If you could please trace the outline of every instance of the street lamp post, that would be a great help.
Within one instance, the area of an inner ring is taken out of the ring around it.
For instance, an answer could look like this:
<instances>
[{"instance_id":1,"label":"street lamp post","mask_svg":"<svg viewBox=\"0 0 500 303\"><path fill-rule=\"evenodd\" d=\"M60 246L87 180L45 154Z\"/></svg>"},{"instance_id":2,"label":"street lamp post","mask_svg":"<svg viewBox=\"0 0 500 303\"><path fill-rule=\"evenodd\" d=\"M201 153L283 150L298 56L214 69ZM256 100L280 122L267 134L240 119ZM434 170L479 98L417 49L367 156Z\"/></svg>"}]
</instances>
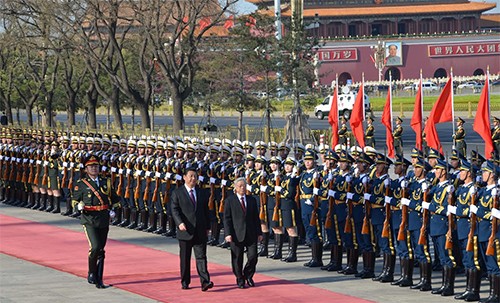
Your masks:
<instances>
[{"instance_id":1,"label":"street lamp post","mask_svg":"<svg viewBox=\"0 0 500 303\"><path fill-rule=\"evenodd\" d=\"M379 83L381 82L382 78L382 72L385 67L386 62L385 59L385 42L381 41L378 41L376 45L370 47L374 53L374 55L373 59L375 67L378 71L378 79Z\"/></svg>"}]
</instances>

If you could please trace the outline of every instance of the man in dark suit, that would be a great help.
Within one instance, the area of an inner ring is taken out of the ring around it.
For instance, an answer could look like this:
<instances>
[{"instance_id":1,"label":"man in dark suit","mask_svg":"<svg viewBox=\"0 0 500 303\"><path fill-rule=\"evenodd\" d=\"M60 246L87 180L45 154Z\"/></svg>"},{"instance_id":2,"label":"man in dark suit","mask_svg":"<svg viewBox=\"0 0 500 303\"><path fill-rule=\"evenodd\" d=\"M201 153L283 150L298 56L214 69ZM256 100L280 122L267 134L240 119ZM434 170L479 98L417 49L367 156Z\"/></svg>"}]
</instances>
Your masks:
<instances>
[{"instance_id":1,"label":"man in dark suit","mask_svg":"<svg viewBox=\"0 0 500 303\"><path fill-rule=\"evenodd\" d=\"M208 196L196 185L198 178L197 171L193 168L189 168L184 171L183 177L185 184L179 187L173 191L171 199L172 205L172 215L178 229L177 238L179 240L180 252L181 281L182 289L189 289L189 285L191 280L190 269L191 250L193 249L195 254L197 271L201 281L202 291L205 291L213 287L213 282L211 282L207 267L206 247L208 230L210 229L210 224L208 208Z\"/></svg>"},{"instance_id":2,"label":"man in dark suit","mask_svg":"<svg viewBox=\"0 0 500 303\"><path fill-rule=\"evenodd\" d=\"M247 186L245 178L239 178L235 180L234 187L235 194L228 197L225 202L224 219L225 240L230 243L231 252L232 270L236 277L238 288L245 288L245 280L251 288L255 285L253 278L256 269L257 259L257 243L262 240L262 233L260 223L258 207L256 199L250 195L246 195L246 188ZM245 247L247 250L247 262L243 268L243 255Z\"/></svg>"}]
</instances>

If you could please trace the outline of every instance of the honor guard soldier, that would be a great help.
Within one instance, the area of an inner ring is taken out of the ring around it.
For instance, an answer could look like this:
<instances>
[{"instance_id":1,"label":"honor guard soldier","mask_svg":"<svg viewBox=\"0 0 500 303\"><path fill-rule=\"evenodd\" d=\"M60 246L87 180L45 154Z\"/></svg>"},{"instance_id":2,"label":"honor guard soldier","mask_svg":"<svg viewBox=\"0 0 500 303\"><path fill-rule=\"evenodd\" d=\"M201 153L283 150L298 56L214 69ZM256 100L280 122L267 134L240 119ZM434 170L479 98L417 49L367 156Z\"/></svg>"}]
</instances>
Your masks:
<instances>
[{"instance_id":1,"label":"honor guard soldier","mask_svg":"<svg viewBox=\"0 0 500 303\"><path fill-rule=\"evenodd\" d=\"M468 237L471 229L470 216L470 209L471 197L475 194L474 181L474 173L471 164L462 158L459 168L456 170L460 173L457 178L458 182L454 182L460 184L453 193L456 202L454 206L448 205L448 211L454 214L456 221L457 237L458 241L457 244L462 255L462 260L466 273L466 291L455 296L455 299L470 301L479 301L479 288L481 280L480 269L479 263L474 263L474 251L467 251Z\"/></svg>"},{"instance_id":2,"label":"honor guard soldier","mask_svg":"<svg viewBox=\"0 0 500 303\"><path fill-rule=\"evenodd\" d=\"M432 238L435 250L439 251L437 255L442 268L443 282L440 288L432 290L432 294L439 294L443 296L450 296L454 294L455 270L456 266L453 255L453 249L445 249L447 238L453 234L448 234L449 230L448 209L448 203L449 195L452 194L453 188L448 181L447 166L447 162L439 158L434 166L437 183L431 189L428 194L432 196L431 202L422 201L422 208L427 210L431 213L430 220L429 234Z\"/></svg>"},{"instance_id":3,"label":"honor guard soldier","mask_svg":"<svg viewBox=\"0 0 500 303\"><path fill-rule=\"evenodd\" d=\"M262 233L268 235L263 238L258 251L258 255L264 257L268 257L268 252L269 234L270 234L267 215L267 195L261 190L264 189L260 186L266 185L268 177L266 171L267 159L262 156L256 156L254 170L255 168L255 173L251 176L250 180L250 184L247 184L247 192L254 196L257 202L259 209L259 214L261 225Z\"/></svg>"},{"instance_id":4,"label":"honor guard soldier","mask_svg":"<svg viewBox=\"0 0 500 303\"><path fill-rule=\"evenodd\" d=\"M106 288L103 282L103 277L105 253L105 246L109 229L110 217L114 216L112 209L119 206L119 198L111 184L110 180L99 176L99 158L93 155L85 159L83 163L86 171L86 176L76 182L72 197L72 203L82 212L80 220L90 245L88 259L88 282L96 285L97 288Z\"/></svg>"},{"instance_id":5,"label":"honor guard soldier","mask_svg":"<svg viewBox=\"0 0 500 303\"><path fill-rule=\"evenodd\" d=\"M427 223L425 220L423 223L422 208L422 202L427 195L427 193L429 186L425 178L425 173L430 170L430 166L423 158L416 158L414 166L414 177L408 186L409 198L402 198L401 204L409 207L408 218L408 224L407 228L410 234L411 245L415 255L415 259L419 262L420 270L420 282L413 286L411 286L411 289L420 289L423 291L431 291L431 260L429 252L428 245L419 243L422 225Z\"/></svg>"},{"instance_id":6,"label":"honor guard soldier","mask_svg":"<svg viewBox=\"0 0 500 303\"><path fill-rule=\"evenodd\" d=\"M338 144L345 146L347 146L348 142L347 138L348 136L348 129L346 124L347 122L345 118L343 117L341 117L341 125L338 131L338 135L339 139Z\"/></svg>"},{"instance_id":7,"label":"honor guard soldier","mask_svg":"<svg viewBox=\"0 0 500 303\"><path fill-rule=\"evenodd\" d=\"M498 262L498 258L500 251L498 241L499 232L498 232L498 219L500 216L498 212L498 192L497 185L498 167L491 161L486 161L482 167L482 179L486 183L486 187L481 188L477 194L477 205L470 205L470 211L476 214L477 218L477 240L475 251L479 250L487 271L490 288L489 297L479 301L482 302L491 303L500 301L500 271ZM492 223L497 224L493 228Z\"/></svg>"},{"instance_id":8,"label":"honor guard soldier","mask_svg":"<svg viewBox=\"0 0 500 303\"><path fill-rule=\"evenodd\" d=\"M384 223L386 219L385 196L390 189L391 181L388 173L389 167L394 163L389 158L382 154L377 154L376 159L376 170L374 178L372 178L369 187L371 188L370 193L365 193L364 197L365 203L370 202L370 220L372 231L371 236L374 236L376 241L383 255L384 270L379 275L372 280L376 281L380 281L386 273L387 264L395 259L395 252L392 234L390 234L386 237L381 236L383 233ZM375 255L370 253L366 255L366 257L370 264L368 276L373 276ZM393 264L391 268L395 268ZM389 233L390 233L390 228L388 228Z\"/></svg>"},{"instance_id":9,"label":"honor guard soldier","mask_svg":"<svg viewBox=\"0 0 500 303\"><path fill-rule=\"evenodd\" d=\"M493 120L493 124L494 126L492 130L491 131L493 144L494 144L495 157L500 157L500 119L496 117L494 117Z\"/></svg>"},{"instance_id":10,"label":"honor guard soldier","mask_svg":"<svg viewBox=\"0 0 500 303\"><path fill-rule=\"evenodd\" d=\"M396 236L397 242L395 246L396 252L400 259L401 275L399 279L391 283L391 285L399 285L403 287L411 286L413 273L414 263L411 245L409 239L409 233L404 229L400 231L402 220L401 199L405 198L407 181L407 171L411 164L412 163L401 155L396 155L396 159L394 163L394 173L399 177L391 182L390 196L385 198L385 204L389 203L391 206L392 235ZM387 276L380 279L381 282L389 282L393 277L395 260L390 259L387 265ZM401 232L401 237L399 236Z\"/></svg>"},{"instance_id":11,"label":"honor guard soldier","mask_svg":"<svg viewBox=\"0 0 500 303\"><path fill-rule=\"evenodd\" d=\"M279 210L281 201L281 197L276 196L275 186L281 186L281 181L282 177L280 168L281 164L281 160L277 157L272 157L269 161L269 168L270 172L266 179L266 184L260 186L261 193L267 196L267 202L266 204L267 208L266 213L268 225L273 231L275 237L274 240L274 249L272 254L267 257L278 260L282 259L282 250L284 238L282 223L280 219L280 212Z\"/></svg>"},{"instance_id":12,"label":"honor guard soldier","mask_svg":"<svg viewBox=\"0 0 500 303\"><path fill-rule=\"evenodd\" d=\"M373 123L373 119L372 117L368 117L367 120L367 127L365 130L365 145L374 148L376 143L374 137L375 128L374 127L372 124Z\"/></svg>"},{"instance_id":13,"label":"honor guard soldier","mask_svg":"<svg viewBox=\"0 0 500 303\"><path fill-rule=\"evenodd\" d=\"M455 149L456 149L463 155L467 155L467 145L465 140L465 136L466 134L463 125L465 122L462 118L458 117L456 121L457 128L453 137Z\"/></svg>"},{"instance_id":14,"label":"honor guard soldier","mask_svg":"<svg viewBox=\"0 0 500 303\"><path fill-rule=\"evenodd\" d=\"M279 183L278 181L274 187L276 199L278 195L280 195L279 208L280 210L279 217L282 223L283 228L285 228L289 236L289 247L287 256L281 260L288 263L297 261L297 250L299 239L297 227L299 222L296 219L301 216L299 213L300 209L296 202L297 187L299 180L296 169L296 160L290 157L285 160L284 169L284 174Z\"/></svg>"},{"instance_id":15,"label":"honor guard soldier","mask_svg":"<svg viewBox=\"0 0 500 303\"><path fill-rule=\"evenodd\" d=\"M320 177L319 172L316 171L316 162L317 158L316 153L312 150L307 150L304 159L305 170L301 176L299 185L300 193L300 199L302 219L306 234L306 241L311 242L312 252L312 258L303 265L307 267L319 267L323 266L322 259L321 216L319 204L320 188Z\"/></svg>"},{"instance_id":16,"label":"honor guard soldier","mask_svg":"<svg viewBox=\"0 0 500 303\"><path fill-rule=\"evenodd\" d=\"M394 145L395 151L396 154L401 155L403 154L403 142L402 138L403 130L402 124L403 120L399 117L397 117L396 120L396 126L393 132Z\"/></svg>"},{"instance_id":17,"label":"honor guard soldier","mask_svg":"<svg viewBox=\"0 0 500 303\"><path fill-rule=\"evenodd\" d=\"M333 206L335 198L330 196L329 192L333 186L333 182L336 175L338 173L337 166L338 155L331 150L326 147L326 151L323 156L324 160L323 161L324 165L321 171L322 173L322 187L324 190L323 195L321 201L322 217L321 219L325 226L324 231L326 238L323 245L324 250L330 249L332 254L331 245L331 239L335 238L335 230L332 226L332 215L334 206ZM322 270L326 270L328 266L332 264L333 260L332 257L330 263L321 268Z\"/></svg>"}]
</instances>

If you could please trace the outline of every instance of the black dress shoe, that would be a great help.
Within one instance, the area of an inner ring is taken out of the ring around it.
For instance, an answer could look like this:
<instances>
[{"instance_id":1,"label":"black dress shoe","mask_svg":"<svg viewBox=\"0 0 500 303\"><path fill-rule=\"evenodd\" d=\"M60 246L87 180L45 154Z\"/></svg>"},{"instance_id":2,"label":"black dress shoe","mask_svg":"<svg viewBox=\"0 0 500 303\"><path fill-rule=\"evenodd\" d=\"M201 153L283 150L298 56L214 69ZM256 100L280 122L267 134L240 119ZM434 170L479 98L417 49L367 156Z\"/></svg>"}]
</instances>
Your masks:
<instances>
[{"instance_id":1,"label":"black dress shoe","mask_svg":"<svg viewBox=\"0 0 500 303\"><path fill-rule=\"evenodd\" d=\"M240 289L244 289L245 287L245 285L243 284L238 284L238 288Z\"/></svg>"},{"instance_id":2,"label":"black dress shoe","mask_svg":"<svg viewBox=\"0 0 500 303\"><path fill-rule=\"evenodd\" d=\"M248 286L253 287L255 287L255 284L252 278L248 278L250 279L247 279L247 282Z\"/></svg>"},{"instance_id":3,"label":"black dress shoe","mask_svg":"<svg viewBox=\"0 0 500 303\"><path fill-rule=\"evenodd\" d=\"M202 289L201 289L203 292L208 290L209 289L213 288L214 285L213 282L209 282L207 283L203 283L202 285Z\"/></svg>"},{"instance_id":4,"label":"black dress shoe","mask_svg":"<svg viewBox=\"0 0 500 303\"><path fill-rule=\"evenodd\" d=\"M184 284L183 283L181 288L184 290L190 289L189 286L190 285Z\"/></svg>"}]
</instances>

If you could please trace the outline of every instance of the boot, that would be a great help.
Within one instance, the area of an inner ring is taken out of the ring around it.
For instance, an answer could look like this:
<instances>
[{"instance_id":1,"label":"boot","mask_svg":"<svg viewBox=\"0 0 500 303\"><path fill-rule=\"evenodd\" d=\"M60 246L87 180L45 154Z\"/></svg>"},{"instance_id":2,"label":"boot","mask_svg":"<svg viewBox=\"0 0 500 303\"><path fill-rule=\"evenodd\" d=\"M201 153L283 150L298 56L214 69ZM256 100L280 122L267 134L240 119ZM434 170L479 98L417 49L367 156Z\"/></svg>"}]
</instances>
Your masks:
<instances>
[{"instance_id":1,"label":"boot","mask_svg":"<svg viewBox=\"0 0 500 303\"><path fill-rule=\"evenodd\" d=\"M454 295L454 286L455 280L456 268L450 267L445 267L446 278L445 279L445 287L440 295L445 296L450 296Z\"/></svg>"},{"instance_id":2,"label":"boot","mask_svg":"<svg viewBox=\"0 0 500 303\"><path fill-rule=\"evenodd\" d=\"M392 285L399 285L404 278L404 273L405 268L404 265L405 259L404 259L400 257L399 259L400 261L400 270L401 274L400 278L395 281L390 284Z\"/></svg>"},{"instance_id":3,"label":"boot","mask_svg":"<svg viewBox=\"0 0 500 303\"><path fill-rule=\"evenodd\" d=\"M89 284L96 284L97 276L97 259L94 257L89 257L88 260L88 264L89 268L88 273L87 280Z\"/></svg>"},{"instance_id":4,"label":"boot","mask_svg":"<svg viewBox=\"0 0 500 303\"><path fill-rule=\"evenodd\" d=\"M330 251L330 262L327 264L321 267L321 270L329 270L327 269L335 265L335 261L334 250L335 246L333 245L332 244Z\"/></svg>"},{"instance_id":5,"label":"boot","mask_svg":"<svg viewBox=\"0 0 500 303\"><path fill-rule=\"evenodd\" d=\"M388 255L387 253L387 260L388 258L387 264L386 275L382 276L379 281L383 283L386 283L394 281L394 272L395 266L396 256L389 253Z\"/></svg>"},{"instance_id":6,"label":"boot","mask_svg":"<svg viewBox=\"0 0 500 303\"><path fill-rule=\"evenodd\" d=\"M56 196L53 196L53 205L54 207L52 211L50 212L53 213L58 213L62 212L60 210L60 197Z\"/></svg>"},{"instance_id":7,"label":"boot","mask_svg":"<svg viewBox=\"0 0 500 303\"><path fill-rule=\"evenodd\" d=\"M37 210L41 211L45 210L47 206L47 202L48 196L45 192L45 194L41 193L40 196L40 205L38 209Z\"/></svg>"},{"instance_id":8,"label":"boot","mask_svg":"<svg viewBox=\"0 0 500 303\"><path fill-rule=\"evenodd\" d=\"M96 284L95 282L96 288L102 289L110 287L108 286L110 285L105 285L103 282L104 260L104 257L100 257L97 261L97 267Z\"/></svg>"},{"instance_id":9,"label":"boot","mask_svg":"<svg viewBox=\"0 0 500 303\"><path fill-rule=\"evenodd\" d=\"M51 195L48 195L47 198L46 209L45 207L44 211L49 212L51 212L54 208L54 201L53 197L55 196Z\"/></svg>"},{"instance_id":10,"label":"boot","mask_svg":"<svg viewBox=\"0 0 500 303\"><path fill-rule=\"evenodd\" d=\"M10 195L11 189L8 185L6 188L5 186L5 191L3 200L0 202L7 204L11 203L10 202L9 199L10 201Z\"/></svg>"},{"instance_id":11,"label":"boot","mask_svg":"<svg viewBox=\"0 0 500 303\"><path fill-rule=\"evenodd\" d=\"M35 202L35 196L33 191L31 191L27 193L28 199L28 205L27 203L26 208L32 208L34 206Z\"/></svg>"},{"instance_id":12,"label":"boot","mask_svg":"<svg viewBox=\"0 0 500 303\"><path fill-rule=\"evenodd\" d=\"M211 225L211 237L209 241L208 240L207 245L214 246L218 245L219 243L220 231L218 222L212 222ZM168 230L167 233L168 235Z\"/></svg>"},{"instance_id":13,"label":"boot","mask_svg":"<svg viewBox=\"0 0 500 303\"><path fill-rule=\"evenodd\" d=\"M458 300L462 300L470 294L471 290L471 281L470 277L472 272L472 270L468 268L466 270L465 276L466 274L466 288L464 292L456 295L454 298Z\"/></svg>"},{"instance_id":14,"label":"boot","mask_svg":"<svg viewBox=\"0 0 500 303\"><path fill-rule=\"evenodd\" d=\"M36 192L33 194L34 198L34 202L32 207L30 208L34 210L35 210L39 208L40 206L40 202L41 196L40 192Z\"/></svg>"},{"instance_id":15,"label":"boot","mask_svg":"<svg viewBox=\"0 0 500 303\"><path fill-rule=\"evenodd\" d=\"M364 252L363 255L363 259L365 270L364 268L364 273L360 276L358 276L362 279L367 279L372 278L375 276L374 271L375 257L375 253L373 252Z\"/></svg>"},{"instance_id":16,"label":"boot","mask_svg":"<svg viewBox=\"0 0 500 303\"><path fill-rule=\"evenodd\" d=\"M135 229L137 227L137 223L139 215L137 209L131 209L130 220L130 224L125 227L128 229Z\"/></svg>"},{"instance_id":17,"label":"boot","mask_svg":"<svg viewBox=\"0 0 500 303\"><path fill-rule=\"evenodd\" d=\"M126 207L122 208L122 221L117 225L120 227L125 227L129 225L130 223L130 208Z\"/></svg>"},{"instance_id":18,"label":"boot","mask_svg":"<svg viewBox=\"0 0 500 303\"><path fill-rule=\"evenodd\" d=\"M465 295L464 301L471 302L475 301L479 301L480 297L479 295L481 282L481 272L475 268L471 270L471 274L469 280L470 285L471 283L471 289L469 293L466 297Z\"/></svg>"},{"instance_id":19,"label":"boot","mask_svg":"<svg viewBox=\"0 0 500 303\"><path fill-rule=\"evenodd\" d=\"M270 259L281 259L282 257L282 253L283 241L284 235L282 234L275 234L274 252L270 255L269 256Z\"/></svg>"},{"instance_id":20,"label":"boot","mask_svg":"<svg viewBox=\"0 0 500 303\"><path fill-rule=\"evenodd\" d=\"M446 286L447 281L446 278L447 271L447 267L443 267L442 274L442 282L441 287L437 289L434 289L430 292L433 294L441 294L445 288Z\"/></svg>"},{"instance_id":21,"label":"boot","mask_svg":"<svg viewBox=\"0 0 500 303\"><path fill-rule=\"evenodd\" d=\"M134 229L140 231L147 229L148 225L147 218L148 220L148 211L146 210L141 210L140 213L140 222L136 228Z\"/></svg>"},{"instance_id":22,"label":"boot","mask_svg":"<svg viewBox=\"0 0 500 303\"><path fill-rule=\"evenodd\" d=\"M0 187L0 203L4 201L5 199L5 187L1 186L3 187Z\"/></svg>"},{"instance_id":23,"label":"boot","mask_svg":"<svg viewBox=\"0 0 500 303\"><path fill-rule=\"evenodd\" d=\"M326 251L330 249L331 251L332 246L331 242L328 240L324 242L323 246L323 250Z\"/></svg>"},{"instance_id":24,"label":"boot","mask_svg":"<svg viewBox=\"0 0 500 303\"><path fill-rule=\"evenodd\" d=\"M402 281L399 284L400 287L408 287L413 285L413 278L414 260L412 259L403 259L404 263L404 277Z\"/></svg>"},{"instance_id":25,"label":"boot","mask_svg":"<svg viewBox=\"0 0 500 303\"><path fill-rule=\"evenodd\" d=\"M169 226L165 234L166 237L170 237L175 238L176 236L176 229L175 222L172 216L170 215L168 218L168 226ZM218 244L218 239L220 232L220 228L218 227L218 223L214 223L217 224L217 231L218 229L217 236L217 243L210 243L212 244L209 244L213 246ZM213 230L211 231L213 232ZM213 235L213 233L211 234Z\"/></svg>"},{"instance_id":26,"label":"boot","mask_svg":"<svg viewBox=\"0 0 500 303\"><path fill-rule=\"evenodd\" d=\"M299 239L298 237L290 237L289 240L289 247L290 247L288 255L285 259L281 260L289 263L298 261L297 260L297 255L296 255Z\"/></svg>"},{"instance_id":27,"label":"boot","mask_svg":"<svg viewBox=\"0 0 500 303\"><path fill-rule=\"evenodd\" d=\"M353 248L354 249L350 249L347 268L344 269L343 274L346 275L354 275L358 273L357 269L358 265L359 254L358 250Z\"/></svg>"},{"instance_id":28,"label":"boot","mask_svg":"<svg viewBox=\"0 0 500 303\"><path fill-rule=\"evenodd\" d=\"M258 256L263 257L267 257L268 253L268 246L269 242L270 234L269 232L263 232L262 234L263 238L259 248L258 255ZM275 246L276 248L276 244L275 242Z\"/></svg>"},{"instance_id":29,"label":"boot","mask_svg":"<svg viewBox=\"0 0 500 303\"><path fill-rule=\"evenodd\" d=\"M73 213L73 209L72 205L71 200L68 196L66 199L66 211L60 214L64 216L69 216Z\"/></svg>"},{"instance_id":30,"label":"boot","mask_svg":"<svg viewBox=\"0 0 500 303\"><path fill-rule=\"evenodd\" d=\"M24 208L28 206L26 205L29 205L28 197L28 193L24 190L21 190L20 193L20 198L21 204L20 202L19 206Z\"/></svg>"},{"instance_id":31,"label":"boot","mask_svg":"<svg viewBox=\"0 0 500 303\"><path fill-rule=\"evenodd\" d=\"M123 213L122 209L117 209L115 212L115 218L112 220L111 225L116 226L120 224L122 220L122 213Z\"/></svg>"},{"instance_id":32,"label":"boot","mask_svg":"<svg viewBox=\"0 0 500 303\"><path fill-rule=\"evenodd\" d=\"M165 233L166 231L166 214L163 212L162 211L159 215L159 227L152 233L156 234L160 234L160 235Z\"/></svg>"},{"instance_id":33,"label":"boot","mask_svg":"<svg viewBox=\"0 0 500 303\"><path fill-rule=\"evenodd\" d=\"M424 280L422 286L420 287L420 291L428 291L432 290L431 280L432 272L432 264L428 263L424 263L423 267L424 271L424 275L423 276Z\"/></svg>"},{"instance_id":34,"label":"boot","mask_svg":"<svg viewBox=\"0 0 500 303\"><path fill-rule=\"evenodd\" d=\"M341 270L342 268L343 250L343 246L341 245L336 245L331 249L333 249L334 259L334 264L326 270L329 271L329 272Z\"/></svg>"},{"instance_id":35,"label":"boot","mask_svg":"<svg viewBox=\"0 0 500 303\"><path fill-rule=\"evenodd\" d=\"M147 232L153 232L157 230L157 214L153 211L151 211L149 215L149 227L144 231Z\"/></svg>"},{"instance_id":36,"label":"boot","mask_svg":"<svg viewBox=\"0 0 500 303\"><path fill-rule=\"evenodd\" d=\"M312 250L312 259L303 266L310 267L319 267L323 266L322 259L322 251L323 253L322 247L322 243L320 242L313 242L311 252Z\"/></svg>"},{"instance_id":37,"label":"boot","mask_svg":"<svg viewBox=\"0 0 500 303\"><path fill-rule=\"evenodd\" d=\"M478 301L481 303L496 303L500 301L499 290L499 288L500 276L490 275L488 275L489 280L490 284L490 288L489 297L485 299Z\"/></svg>"},{"instance_id":38,"label":"boot","mask_svg":"<svg viewBox=\"0 0 500 303\"><path fill-rule=\"evenodd\" d=\"M383 258L383 267L382 272L378 275L371 279L374 281L380 281L383 276L387 275L388 259L388 254L384 253Z\"/></svg>"}]
</instances>

